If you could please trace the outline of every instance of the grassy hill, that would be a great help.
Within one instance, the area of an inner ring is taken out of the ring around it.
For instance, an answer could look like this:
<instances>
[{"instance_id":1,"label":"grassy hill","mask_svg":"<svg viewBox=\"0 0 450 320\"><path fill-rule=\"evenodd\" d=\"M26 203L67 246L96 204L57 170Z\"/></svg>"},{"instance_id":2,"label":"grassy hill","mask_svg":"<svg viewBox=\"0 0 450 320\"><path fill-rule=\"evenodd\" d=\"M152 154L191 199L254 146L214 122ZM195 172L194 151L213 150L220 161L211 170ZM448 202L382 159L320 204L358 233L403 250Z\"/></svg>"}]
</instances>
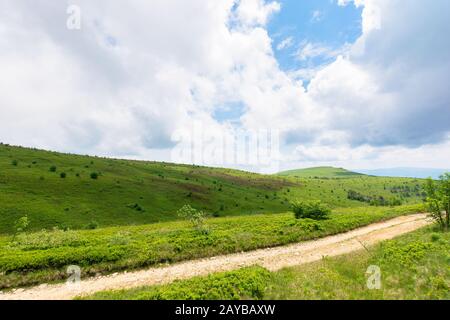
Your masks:
<instances>
[{"instance_id":1,"label":"grassy hill","mask_svg":"<svg viewBox=\"0 0 450 320\"><path fill-rule=\"evenodd\" d=\"M412 203L420 201L421 180L402 178L382 178L348 174L347 179L312 179L283 176L263 175L235 170L155 162L120 160L58 153L0 144L0 234L11 234L14 230L15 221L26 214L30 221L29 230L50 229L54 227L77 229L82 229L97 225L101 227L144 224L178 219L176 211L185 204L190 204L198 209L202 209L215 216L228 216L285 212L289 210L291 201L295 199L320 199L333 207L360 207L368 204L348 199L348 190L354 190L365 195L402 198L404 203Z\"/></svg>"},{"instance_id":2,"label":"grassy hill","mask_svg":"<svg viewBox=\"0 0 450 320\"><path fill-rule=\"evenodd\" d=\"M288 176L308 178L329 178L350 177L360 176L363 174L352 172L342 168L328 167L315 167L313 168L299 169L286 171L278 173L279 176Z\"/></svg>"}]
</instances>

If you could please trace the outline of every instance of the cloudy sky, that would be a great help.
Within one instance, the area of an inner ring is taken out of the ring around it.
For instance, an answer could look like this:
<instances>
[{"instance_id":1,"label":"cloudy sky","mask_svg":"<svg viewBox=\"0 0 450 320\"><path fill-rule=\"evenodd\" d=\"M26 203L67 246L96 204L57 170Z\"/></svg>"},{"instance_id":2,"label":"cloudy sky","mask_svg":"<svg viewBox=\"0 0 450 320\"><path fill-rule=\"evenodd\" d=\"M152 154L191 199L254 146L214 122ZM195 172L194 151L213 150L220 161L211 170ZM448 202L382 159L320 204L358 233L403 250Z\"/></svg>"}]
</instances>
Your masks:
<instances>
[{"instance_id":1,"label":"cloudy sky","mask_svg":"<svg viewBox=\"0 0 450 320\"><path fill-rule=\"evenodd\" d=\"M277 133L277 160L281 169L321 165L335 165L349 168L418 167L449 168L450 160L450 0L394 0L157 0L147 1L75 0L71 1L37 0L0 0L0 142L75 153L153 160L177 161L173 152L194 126L201 126L205 145L214 136L234 135L238 132L258 132L264 130ZM243 163L230 161L223 166L244 168ZM261 170L256 163L251 170ZM79 18L81 28L74 27Z\"/></svg>"}]
</instances>

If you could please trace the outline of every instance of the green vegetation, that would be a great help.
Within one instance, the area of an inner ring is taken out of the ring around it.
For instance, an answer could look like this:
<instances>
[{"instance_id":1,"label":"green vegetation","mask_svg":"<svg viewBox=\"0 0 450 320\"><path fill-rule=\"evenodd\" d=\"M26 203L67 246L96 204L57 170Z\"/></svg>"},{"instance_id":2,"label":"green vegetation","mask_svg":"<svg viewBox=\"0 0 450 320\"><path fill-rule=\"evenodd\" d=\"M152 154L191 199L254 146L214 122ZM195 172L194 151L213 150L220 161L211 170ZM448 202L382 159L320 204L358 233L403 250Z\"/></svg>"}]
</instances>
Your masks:
<instances>
[{"instance_id":1,"label":"green vegetation","mask_svg":"<svg viewBox=\"0 0 450 320\"><path fill-rule=\"evenodd\" d=\"M206 277L198 277L183 281L177 281L169 285L138 288L133 290L108 291L95 294L87 299L104 300L211 300L215 299L226 300L253 299L261 299L270 276L270 272L260 267L252 267L230 272L214 274Z\"/></svg>"},{"instance_id":2,"label":"green vegetation","mask_svg":"<svg viewBox=\"0 0 450 320\"><path fill-rule=\"evenodd\" d=\"M380 244L365 251L333 258L326 258L319 262L286 269L272 273L260 267L253 267L225 273L214 274L207 277L199 277L162 286L145 287L129 290L100 292L86 299L295 299L446 299L450 299L450 233L435 232L432 228L425 228L410 234ZM379 290L368 289L366 272L371 265L378 266L381 271L381 286Z\"/></svg>"},{"instance_id":3,"label":"green vegetation","mask_svg":"<svg viewBox=\"0 0 450 320\"><path fill-rule=\"evenodd\" d=\"M95 179L94 180L98 179L99 175L98 173L94 172L93 171L90 175L91 179Z\"/></svg>"},{"instance_id":4,"label":"green vegetation","mask_svg":"<svg viewBox=\"0 0 450 320\"><path fill-rule=\"evenodd\" d=\"M204 212L191 207L190 205L185 205L179 210L178 211L178 216L187 220L191 223L194 229L195 230L200 233L206 234L210 233L208 228L205 224L206 215Z\"/></svg>"},{"instance_id":5,"label":"green vegetation","mask_svg":"<svg viewBox=\"0 0 450 320\"><path fill-rule=\"evenodd\" d=\"M29 224L29 220L27 216L25 216L18 219L15 224L15 229L16 233L20 233L25 231L28 228Z\"/></svg>"},{"instance_id":6,"label":"green vegetation","mask_svg":"<svg viewBox=\"0 0 450 320\"><path fill-rule=\"evenodd\" d=\"M434 182L431 178L427 180L426 190L427 194L426 203L429 210L432 218L438 223L441 228L447 231L450 229L450 173L446 173L440 177L440 181Z\"/></svg>"},{"instance_id":7,"label":"green vegetation","mask_svg":"<svg viewBox=\"0 0 450 320\"><path fill-rule=\"evenodd\" d=\"M426 228L390 241L384 242L373 248L369 248L370 252L362 251L357 253L334 258L328 258L316 263L285 269L274 274L272 279L264 295L264 299L395 299L450 299L450 233L435 233L432 228ZM370 265L379 266L381 273L381 290L369 290L366 285L368 277L366 271Z\"/></svg>"},{"instance_id":8,"label":"green vegetation","mask_svg":"<svg viewBox=\"0 0 450 320\"><path fill-rule=\"evenodd\" d=\"M315 168L300 174L263 175L235 170L153 162L111 159L58 153L0 144L0 290L67 279L66 267L73 264L81 267L83 277L141 268L179 261L282 245L321 237L342 232L378 221L423 210L424 180L417 179L372 177L334 168ZM209 280L223 284L221 289L212 296L260 298L260 290L243 287L227 277ZM369 207L373 203L349 197L349 193L373 199L382 199L392 207ZM241 278L249 277L250 286L254 278L259 289L261 270L252 270L240 274ZM162 291L154 291L150 297L166 296ZM187 291L179 286L177 295ZM394 207L400 202L406 205ZM298 220L290 212L292 208Z\"/></svg>"},{"instance_id":9,"label":"green vegetation","mask_svg":"<svg viewBox=\"0 0 450 320\"><path fill-rule=\"evenodd\" d=\"M0 234L14 234L14 221L27 214L30 219L30 230L38 231L44 228L48 230L64 226L74 229L81 229L95 219L101 227L125 225L134 225L175 220L179 219L177 211L181 205L185 203L206 212L220 216L230 216L271 212L275 213L288 211L290 205L286 200L288 187L302 192L298 182L277 177L267 176L233 170L153 162L120 160L65 154L11 146L0 144ZM61 179L61 173L65 173L65 179ZM10 165L15 159L17 166Z\"/></svg>"},{"instance_id":10,"label":"green vegetation","mask_svg":"<svg viewBox=\"0 0 450 320\"><path fill-rule=\"evenodd\" d=\"M316 167L312 168L300 169L286 171L278 173L279 176L289 176L303 178L346 178L358 176L363 176L363 174L352 172L342 168L326 167Z\"/></svg>"},{"instance_id":11,"label":"green vegetation","mask_svg":"<svg viewBox=\"0 0 450 320\"><path fill-rule=\"evenodd\" d=\"M327 206L323 204L319 199L315 201L296 201L292 203L293 212L296 219L305 219L322 220L327 218L331 212L331 209Z\"/></svg>"},{"instance_id":12,"label":"green vegetation","mask_svg":"<svg viewBox=\"0 0 450 320\"><path fill-rule=\"evenodd\" d=\"M82 269L82 277L92 276L98 273L104 273L141 268L162 263L170 263L178 261L282 245L312 239L338 233L375 222L423 210L421 205L412 205L392 208L384 207L373 208L369 207L337 209L325 220L295 219L292 213L213 218L207 220L209 233L201 233L194 229L190 221L177 221L138 226L100 228L93 230L63 231L59 229L26 234L19 234L14 238L10 236L0 236L0 288L8 288L66 279L65 267L72 264L79 265Z\"/></svg>"},{"instance_id":13,"label":"green vegetation","mask_svg":"<svg viewBox=\"0 0 450 320\"><path fill-rule=\"evenodd\" d=\"M290 202L297 199L306 200L319 199L333 208L346 207L357 207L368 204L348 199L347 190L354 190L364 195L381 196L389 200L394 197L399 197L404 204L420 203L423 197L422 190L423 180L402 178L383 178L349 174L336 174L335 178L313 179L284 176L262 175L234 170L153 162L119 160L57 153L0 144L0 234L15 234L14 222L26 215L30 218L29 231L51 230L55 227L62 229L84 229L93 221L97 222L99 228L122 225L126 226L178 220L177 211L181 205L187 204L214 216L232 216L268 213L280 213L290 211Z\"/></svg>"},{"instance_id":14,"label":"green vegetation","mask_svg":"<svg viewBox=\"0 0 450 320\"><path fill-rule=\"evenodd\" d=\"M360 193L353 190L349 190L348 193L348 199L367 203L371 205L372 206L395 206L400 205L403 203L400 199L396 197L389 200L386 199L382 196L372 196L364 195Z\"/></svg>"}]
</instances>

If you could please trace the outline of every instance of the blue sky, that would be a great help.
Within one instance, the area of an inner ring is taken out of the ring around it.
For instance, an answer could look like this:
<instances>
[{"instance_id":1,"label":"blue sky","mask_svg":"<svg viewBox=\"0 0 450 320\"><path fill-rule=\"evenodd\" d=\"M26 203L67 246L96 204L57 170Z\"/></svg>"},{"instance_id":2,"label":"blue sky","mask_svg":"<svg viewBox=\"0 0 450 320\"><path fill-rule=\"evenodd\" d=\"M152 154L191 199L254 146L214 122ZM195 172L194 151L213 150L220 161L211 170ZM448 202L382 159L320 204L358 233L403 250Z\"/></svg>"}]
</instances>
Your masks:
<instances>
[{"instance_id":1,"label":"blue sky","mask_svg":"<svg viewBox=\"0 0 450 320\"><path fill-rule=\"evenodd\" d=\"M361 16L362 8L357 8L352 5L342 6L338 6L335 0L284 0L279 3L281 3L281 10L272 17L268 24L268 31L270 36L273 40L274 53L282 69L286 71L306 67L316 66L325 63L330 62L330 58L319 57L316 59L302 61L296 58L295 54L302 42L321 44L332 49L338 49L347 43L351 45L361 34ZM290 46L277 51L277 46L287 39L291 39Z\"/></svg>"}]
</instances>

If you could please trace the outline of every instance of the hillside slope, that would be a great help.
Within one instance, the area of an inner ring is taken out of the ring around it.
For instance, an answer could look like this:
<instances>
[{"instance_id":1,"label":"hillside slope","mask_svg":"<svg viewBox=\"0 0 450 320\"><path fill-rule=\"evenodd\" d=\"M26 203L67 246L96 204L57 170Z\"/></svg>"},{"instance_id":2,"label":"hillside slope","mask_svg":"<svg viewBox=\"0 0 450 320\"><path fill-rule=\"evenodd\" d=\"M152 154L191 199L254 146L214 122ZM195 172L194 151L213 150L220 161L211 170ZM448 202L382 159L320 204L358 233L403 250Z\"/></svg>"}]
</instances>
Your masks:
<instances>
[{"instance_id":1,"label":"hillside slope","mask_svg":"<svg viewBox=\"0 0 450 320\"><path fill-rule=\"evenodd\" d=\"M66 225L75 228L81 228L92 221L102 225L138 224L168 220L176 218L176 210L186 203L222 216L226 210L227 215L268 211L282 212L286 210L289 204L265 197L285 188L297 185L284 179L231 170L152 162L117 160L65 154L0 145L0 232L9 232L15 220L27 214L32 222L31 227L36 228ZM93 174L98 174L97 180L92 178Z\"/></svg>"},{"instance_id":2,"label":"hillside slope","mask_svg":"<svg viewBox=\"0 0 450 320\"><path fill-rule=\"evenodd\" d=\"M320 199L334 207L358 207L366 204L346 198L348 190L355 190L366 195L381 195L388 198L401 195L405 187L415 191L404 195L405 204L418 201L420 181L415 179L379 178L364 176L357 176L347 179L304 179L257 174L235 170L153 162L122 160L64 154L0 144L0 233L13 233L15 220L27 215L30 221L29 230L47 229L55 227L76 229L125 225L136 225L177 219L176 211L185 204L190 204L215 216L223 216L262 213L277 213L289 210L291 199Z\"/></svg>"}]
</instances>

